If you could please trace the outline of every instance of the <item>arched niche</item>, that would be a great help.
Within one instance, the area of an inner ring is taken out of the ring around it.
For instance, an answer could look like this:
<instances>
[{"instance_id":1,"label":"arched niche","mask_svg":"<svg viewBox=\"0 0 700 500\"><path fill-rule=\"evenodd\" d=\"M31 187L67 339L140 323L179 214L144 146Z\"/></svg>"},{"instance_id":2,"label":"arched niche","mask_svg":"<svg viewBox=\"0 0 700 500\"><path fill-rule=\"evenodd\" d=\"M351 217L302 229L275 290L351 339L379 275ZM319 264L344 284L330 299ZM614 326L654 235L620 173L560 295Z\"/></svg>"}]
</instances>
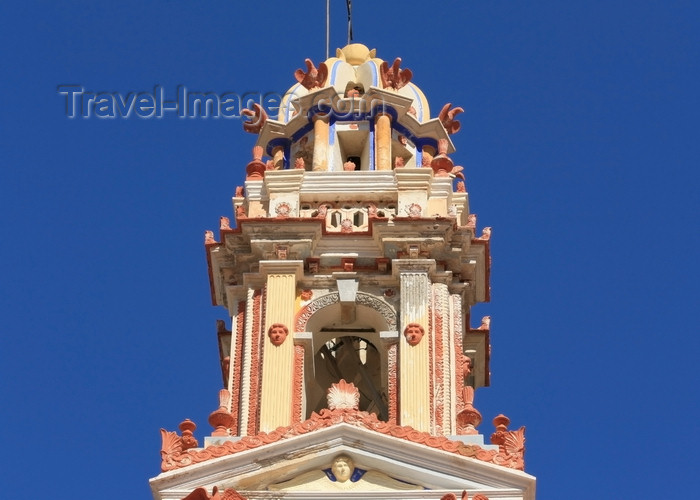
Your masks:
<instances>
[{"instance_id":1,"label":"arched niche","mask_svg":"<svg viewBox=\"0 0 700 500\"><path fill-rule=\"evenodd\" d=\"M313 412L326 407L326 390L341 378L356 385L361 392L360 409L374 413L382 420L388 419L389 393L389 366L388 346L397 341L396 322L396 311L389 304L368 293L358 292L356 295L354 321L344 324L338 292L325 295L309 303L298 312L295 324L299 336L305 338L304 387L305 419Z\"/></svg>"}]
</instances>

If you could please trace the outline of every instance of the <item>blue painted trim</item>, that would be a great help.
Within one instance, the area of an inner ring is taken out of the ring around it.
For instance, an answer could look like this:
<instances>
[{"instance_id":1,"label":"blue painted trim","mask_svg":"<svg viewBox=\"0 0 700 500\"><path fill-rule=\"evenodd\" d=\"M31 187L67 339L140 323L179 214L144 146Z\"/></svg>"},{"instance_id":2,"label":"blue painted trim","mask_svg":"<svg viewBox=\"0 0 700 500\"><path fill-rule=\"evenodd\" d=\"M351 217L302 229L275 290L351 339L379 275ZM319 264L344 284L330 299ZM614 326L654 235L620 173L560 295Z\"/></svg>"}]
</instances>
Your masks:
<instances>
[{"instance_id":1,"label":"blue painted trim","mask_svg":"<svg viewBox=\"0 0 700 500\"><path fill-rule=\"evenodd\" d=\"M288 102L285 112L285 123L288 123L290 119L290 113L293 106L290 106ZM296 91L299 89L300 85L298 82L296 85L292 87L290 93L289 91L290 96L292 95L296 96Z\"/></svg>"},{"instance_id":2,"label":"blue painted trim","mask_svg":"<svg viewBox=\"0 0 700 500\"><path fill-rule=\"evenodd\" d=\"M374 86L378 87L379 85L378 80L377 67L375 63L371 61L370 67L371 65L372 73L372 78L373 78L372 82L372 86Z\"/></svg>"},{"instance_id":3,"label":"blue painted trim","mask_svg":"<svg viewBox=\"0 0 700 500\"><path fill-rule=\"evenodd\" d=\"M285 153L291 143L289 139L285 138L277 138L272 140L267 144L266 149L266 153L268 156L272 156L272 152L275 147L281 146L285 149Z\"/></svg>"},{"instance_id":4,"label":"blue painted trim","mask_svg":"<svg viewBox=\"0 0 700 500\"><path fill-rule=\"evenodd\" d=\"M291 140L292 144L297 142L310 131L313 129L313 123L309 122L308 124L298 130L292 135Z\"/></svg>"},{"instance_id":5,"label":"blue painted trim","mask_svg":"<svg viewBox=\"0 0 700 500\"><path fill-rule=\"evenodd\" d=\"M356 482L368 471L355 467L351 476L350 479L351 482ZM333 482L337 482L337 479L333 473L331 468L323 469L323 471L326 475L329 480ZM410 482L405 484L411 484Z\"/></svg>"},{"instance_id":6,"label":"blue painted trim","mask_svg":"<svg viewBox=\"0 0 700 500\"><path fill-rule=\"evenodd\" d=\"M291 141L287 141L287 144L285 145L284 152L284 169L288 169L292 168L291 163Z\"/></svg>"},{"instance_id":7,"label":"blue painted trim","mask_svg":"<svg viewBox=\"0 0 700 500\"><path fill-rule=\"evenodd\" d=\"M415 102L417 102L419 106L419 111L418 109L417 113L420 118L419 122L423 123L423 104L421 98L420 100L420 96L416 90L416 86L411 83L409 83L409 87L413 93L415 97Z\"/></svg>"},{"instance_id":8,"label":"blue painted trim","mask_svg":"<svg viewBox=\"0 0 700 500\"><path fill-rule=\"evenodd\" d=\"M336 61L332 66L331 70L331 74L329 82L331 86L334 86L336 82L335 81L337 73L338 68L340 64L343 61Z\"/></svg>"}]
</instances>

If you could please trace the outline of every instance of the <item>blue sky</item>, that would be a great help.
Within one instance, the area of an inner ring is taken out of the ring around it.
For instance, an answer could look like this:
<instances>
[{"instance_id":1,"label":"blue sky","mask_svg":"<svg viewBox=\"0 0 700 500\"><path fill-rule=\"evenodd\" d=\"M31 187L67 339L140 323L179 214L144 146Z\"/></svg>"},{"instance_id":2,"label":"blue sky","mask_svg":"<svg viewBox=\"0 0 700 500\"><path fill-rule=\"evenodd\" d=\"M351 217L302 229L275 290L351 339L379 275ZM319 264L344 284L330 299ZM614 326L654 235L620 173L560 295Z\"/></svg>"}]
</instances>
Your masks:
<instances>
[{"instance_id":1,"label":"blue sky","mask_svg":"<svg viewBox=\"0 0 700 500\"><path fill-rule=\"evenodd\" d=\"M479 215L479 227L492 226L492 302L475 308L474 317L492 316L492 387L477 391L475 404L484 416L481 432L492 433L491 418L502 412L527 429L526 470L537 476L539 500L672 498L699 487L695 462L699 440L696 360L700 346L694 313L698 312L698 211L700 4L693 1L618 0L577 2L548 1L374 2L354 0L354 35L389 61L400 55L436 112L446 101L464 107L454 160L465 168L472 211ZM215 321L227 313L211 306L202 231L217 228L219 215L230 215L234 187L242 182L254 136L244 133L237 119L179 119L171 113L160 119L67 119L59 84L77 84L95 92L150 92L156 84L173 96L178 85L209 92L284 92L307 56L317 62L325 56L324 2L171 1L27 2L2 4L2 166L0 173L2 286L1 409L4 455L0 488L5 499L33 493L59 500L98 494L105 500L151 498L146 479L159 473L160 426L173 430L187 416L199 424L198 437L210 432L206 417L217 406L218 376ZM345 44L345 2L333 0L332 49Z\"/></svg>"}]
</instances>

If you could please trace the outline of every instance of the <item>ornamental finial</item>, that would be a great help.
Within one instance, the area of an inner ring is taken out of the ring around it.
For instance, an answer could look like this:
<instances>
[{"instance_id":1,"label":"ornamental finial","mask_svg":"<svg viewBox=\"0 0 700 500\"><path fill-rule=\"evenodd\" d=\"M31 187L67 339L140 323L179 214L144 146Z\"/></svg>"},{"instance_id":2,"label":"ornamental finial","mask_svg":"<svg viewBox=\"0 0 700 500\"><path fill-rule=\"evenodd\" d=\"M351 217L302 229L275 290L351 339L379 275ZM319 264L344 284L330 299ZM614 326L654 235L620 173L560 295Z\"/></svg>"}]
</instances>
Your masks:
<instances>
[{"instance_id":1,"label":"ornamental finial","mask_svg":"<svg viewBox=\"0 0 700 500\"><path fill-rule=\"evenodd\" d=\"M359 409L359 390L352 384L342 379L336 384L332 384L331 388L328 391L327 396L328 408L331 410L341 409L348 410L355 410Z\"/></svg>"}]
</instances>

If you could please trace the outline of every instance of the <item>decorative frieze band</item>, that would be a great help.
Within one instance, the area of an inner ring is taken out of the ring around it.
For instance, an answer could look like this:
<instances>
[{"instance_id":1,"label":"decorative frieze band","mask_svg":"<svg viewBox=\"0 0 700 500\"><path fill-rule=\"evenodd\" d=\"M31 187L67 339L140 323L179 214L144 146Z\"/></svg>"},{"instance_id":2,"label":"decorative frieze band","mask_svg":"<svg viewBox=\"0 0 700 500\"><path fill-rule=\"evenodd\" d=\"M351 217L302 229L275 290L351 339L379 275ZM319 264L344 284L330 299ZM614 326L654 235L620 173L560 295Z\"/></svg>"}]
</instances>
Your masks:
<instances>
[{"instance_id":1,"label":"decorative frieze band","mask_svg":"<svg viewBox=\"0 0 700 500\"><path fill-rule=\"evenodd\" d=\"M339 292L332 292L315 299L310 302L297 313L295 324L295 331L300 332L306 331L306 326L310 318L321 309L340 302ZM397 324L396 317L396 313L392 307L382 300L370 294L362 292L357 292L356 299L356 304L365 306L373 309L380 313L387 325L387 330L395 330Z\"/></svg>"}]
</instances>

